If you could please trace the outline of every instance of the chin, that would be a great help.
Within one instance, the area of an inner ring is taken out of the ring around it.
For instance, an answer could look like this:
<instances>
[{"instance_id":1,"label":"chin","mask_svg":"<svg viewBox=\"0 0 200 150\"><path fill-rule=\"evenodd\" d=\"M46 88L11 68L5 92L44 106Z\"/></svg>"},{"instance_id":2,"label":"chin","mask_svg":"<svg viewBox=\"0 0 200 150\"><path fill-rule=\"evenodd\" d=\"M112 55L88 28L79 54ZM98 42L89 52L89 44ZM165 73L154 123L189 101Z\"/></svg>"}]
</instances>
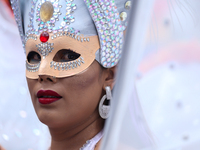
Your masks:
<instances>
[{"instance_id":1,"label":"chin","mask_svg":"<svg viewBox=\"0 0 200 150\"><path fill-rule=\"evenodd\" d=\"M47 109L40 109L35 111L37 112L36 113L39 120L43 123L49 127L54 127L59 126L59 122L58 117L55 113L51 112Z\"/></svg>"}]
</instances>

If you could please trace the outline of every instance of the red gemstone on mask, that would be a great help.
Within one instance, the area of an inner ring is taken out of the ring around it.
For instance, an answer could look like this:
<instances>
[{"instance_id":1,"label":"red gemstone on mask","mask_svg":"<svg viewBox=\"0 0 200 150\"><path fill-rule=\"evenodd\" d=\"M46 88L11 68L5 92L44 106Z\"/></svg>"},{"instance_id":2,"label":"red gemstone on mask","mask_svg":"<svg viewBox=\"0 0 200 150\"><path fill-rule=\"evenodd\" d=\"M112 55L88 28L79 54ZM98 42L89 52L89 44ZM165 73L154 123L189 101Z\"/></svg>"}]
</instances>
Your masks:
<instances>
[{"instance_id":1,"label":"red gemstone on mask","mask_svg":"<svg viewBox=\"0 0 200 150\"><path fill-rule=\"evenodd\" d=\"M41 33L40 37L40 41L44 43L48 41L49 37L49 33L45 31Z\"/></svg>"}]
</instances>

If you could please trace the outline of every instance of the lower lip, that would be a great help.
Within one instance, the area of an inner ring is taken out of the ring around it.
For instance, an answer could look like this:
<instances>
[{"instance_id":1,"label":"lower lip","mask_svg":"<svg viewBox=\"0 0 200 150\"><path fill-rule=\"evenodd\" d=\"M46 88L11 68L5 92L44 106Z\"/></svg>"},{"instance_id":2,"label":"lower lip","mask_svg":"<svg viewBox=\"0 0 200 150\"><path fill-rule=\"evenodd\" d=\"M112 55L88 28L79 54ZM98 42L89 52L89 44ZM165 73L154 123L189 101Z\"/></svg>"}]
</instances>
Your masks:
<instances>
[{"instance_id":1,"label":"lower lip","mask_svg":"<svg viewBox=\"0 0 200 150\"><path fill-rule=\"evenodd\" d=\"M54 102L59 100L60 99L62 98L38 98L39 102L42 104L50 104Z\"/></svg>"}]
</instances>

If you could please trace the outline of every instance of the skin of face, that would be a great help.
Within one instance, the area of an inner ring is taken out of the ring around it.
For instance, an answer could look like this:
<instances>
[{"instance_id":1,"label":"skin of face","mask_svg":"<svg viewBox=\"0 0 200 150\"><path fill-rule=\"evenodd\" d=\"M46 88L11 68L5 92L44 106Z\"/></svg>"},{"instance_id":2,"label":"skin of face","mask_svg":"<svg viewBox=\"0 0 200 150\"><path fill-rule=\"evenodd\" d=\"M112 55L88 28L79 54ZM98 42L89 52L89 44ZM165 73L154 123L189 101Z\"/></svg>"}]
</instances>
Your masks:
<instances>
[{"instance_id":1,"label":"skin of face","mask_svg":"<svg viewBox=\"0 0 200 150\"><path fill-rule=\"evenodd\" d=\"M114 68L110 69L102 69L102 68L97 61L94 61L86 70L80 73L73 76L62 78L54 78L50 76L46 75L42 75L37 79L31 79L27 78L27 81L33 105L39 120L48 126L52 137L51 150L59 150L67 148L72 150L80 148L85 142L95 136L99 132L101 131L104 125L104 121L99 115L98 108L99 102L101 98L105 93L105 87L110 85L112 90L114 79ZM47 105L40 104L37 97L37 92L40 90L53 90L63 97L59 100Z\"/></svg>"},{"instance_id":2,"label":"skin of face","mask_svg":"<svg viewBox=\"0 0 200 150\"><path fill-rule=\"evenodd\" d=\"M28 85L33 104L38 117L40 121L52 128L62 127L70 129L80 125L85 122L89 119L96 119L99 117L97 108L98 108L99 101L104 93L104 82L106 75L106 71L102 70L101 66L95 60L91 66L84 71L76 75L64 78L57 78L52 80L50 76L42 75L37 79L31 79L27 78ZM37 92L40 90L53 90L63 97L59 100L48 105L40 104L37 97Z\"/></svg>"}]
</instances>

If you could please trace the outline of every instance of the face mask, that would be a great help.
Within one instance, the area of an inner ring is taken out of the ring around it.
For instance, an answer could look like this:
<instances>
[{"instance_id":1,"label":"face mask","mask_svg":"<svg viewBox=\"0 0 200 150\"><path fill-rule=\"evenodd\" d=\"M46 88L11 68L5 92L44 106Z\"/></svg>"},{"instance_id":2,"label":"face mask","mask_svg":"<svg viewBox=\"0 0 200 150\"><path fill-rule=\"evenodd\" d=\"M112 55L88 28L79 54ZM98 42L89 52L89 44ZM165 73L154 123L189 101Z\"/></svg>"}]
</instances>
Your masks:
<instances>
[{"instance_id":1,"label":"face mask","mask_svg":"<svg viewBox=\"0 0 200 150\"><path fill-rule=\"evenodd\" d=\"M40 75L48 75L58 77L66 77L74 75L79 73L83 71L91 65L91 64L95 59L95 54L96 52L99 48L99 41L97 36L90 36L89 38L83 39L78 36L76 37L68 32L61 32L56 34L56 35L60 35L54 39L49 39L48 42L42 43L38 37L37 40L32 39L27 41L26 46L26 56L27 54L26 67L27 68L26 75L27 77L33 79L37 79L39 74ZM54 36L53 34L49 34L49 36Z\"/></svg>"}]
</instances>

